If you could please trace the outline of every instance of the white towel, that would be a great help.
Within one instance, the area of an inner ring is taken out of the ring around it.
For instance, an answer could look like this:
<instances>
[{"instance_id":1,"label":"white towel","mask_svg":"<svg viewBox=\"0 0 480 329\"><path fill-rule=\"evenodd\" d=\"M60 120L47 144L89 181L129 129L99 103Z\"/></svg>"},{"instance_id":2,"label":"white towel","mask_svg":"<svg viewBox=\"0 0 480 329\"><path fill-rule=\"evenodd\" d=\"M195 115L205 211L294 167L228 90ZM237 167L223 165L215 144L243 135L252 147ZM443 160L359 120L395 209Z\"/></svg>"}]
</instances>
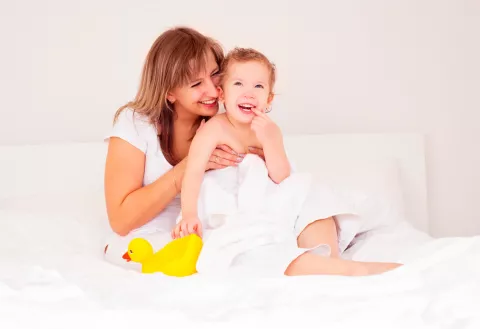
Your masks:
<instances>
[{"instance_id":1,"label":"white towel","mask_svg":"<svg viewBox=\"0 0 480 329\"><path fill-rule=\"evenodd\" d=\"M220 274L231 268L238 256L244 260L246 254L252 255L258 250L270 250L274 252L262 253L268 257L275 257L274 249L277 244L280 253L278 262L280 267L285 267L306 250L297 248L296 243L295 223L301 212L305 213L304 207L317 209L323 213L326 208L329 212L326 217L342 213L345 209L331 204L333 199L332 195L322 195L317 188L311 189L313 180L311 174L294 172L280 184L276 184L269 178L267 169L264 161L256 155L248 154L238 166L207 172L204 177L200 191L198 202L198 216L202 223L203 231L204 246L197 264L198 273ZM329 200L329 204L322 204L321 198ZM337 202L343 207L343 202ZM177 222L181 219L180 215Z\"/></svg>"}]
</instances>

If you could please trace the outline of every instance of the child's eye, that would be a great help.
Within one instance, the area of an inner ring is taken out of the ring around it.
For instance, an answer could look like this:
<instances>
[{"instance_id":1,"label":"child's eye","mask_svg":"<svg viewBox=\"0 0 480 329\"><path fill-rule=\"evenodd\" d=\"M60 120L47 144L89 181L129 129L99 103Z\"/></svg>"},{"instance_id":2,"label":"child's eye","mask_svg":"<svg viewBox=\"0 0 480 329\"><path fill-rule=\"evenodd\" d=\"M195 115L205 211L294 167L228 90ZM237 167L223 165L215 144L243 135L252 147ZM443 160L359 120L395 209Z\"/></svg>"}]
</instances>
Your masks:
<instances>
[{"instance_id":1,"label":"child's eye","mask_svg":"<svg viewBox=\"0 0 480 329\"><path fill-rule=\"evenodd\" d=\"M259 84L254 87L256 88L262 88L263 89L264 88L263 85Z\"/></svg>"},{"instance_id":2,"label":"child's eye","mask_svg":"<svg viewBox=\"0 0 480 329\"><path fill-rule=\"evenodd\" d=\"M241 86L242 85L241 82L235 82L234 85L237 86Z\"/></svg>"}]
</instances>

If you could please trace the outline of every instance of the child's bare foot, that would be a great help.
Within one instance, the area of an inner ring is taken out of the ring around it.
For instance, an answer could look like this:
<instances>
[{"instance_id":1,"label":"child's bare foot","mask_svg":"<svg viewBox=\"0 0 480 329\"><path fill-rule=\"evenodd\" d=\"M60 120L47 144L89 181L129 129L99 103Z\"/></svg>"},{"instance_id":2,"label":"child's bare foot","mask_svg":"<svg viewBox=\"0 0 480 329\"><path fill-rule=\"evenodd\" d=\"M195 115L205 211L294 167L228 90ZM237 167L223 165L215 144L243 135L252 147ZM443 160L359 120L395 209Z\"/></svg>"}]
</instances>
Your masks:
<instances>
[{"instance_id":1,"label":"child's bare foot","mask_svg":"<svg viewBox=\"0 0 480 329\"><path fill-rule=\"evenodd\" d=\"M370 263L366 262L365 265L366 274L364 275L372 275L379 274L393 270L403 265L404 264L394 263L388 263L374 262Z\"/></svg>"}]
</instances>

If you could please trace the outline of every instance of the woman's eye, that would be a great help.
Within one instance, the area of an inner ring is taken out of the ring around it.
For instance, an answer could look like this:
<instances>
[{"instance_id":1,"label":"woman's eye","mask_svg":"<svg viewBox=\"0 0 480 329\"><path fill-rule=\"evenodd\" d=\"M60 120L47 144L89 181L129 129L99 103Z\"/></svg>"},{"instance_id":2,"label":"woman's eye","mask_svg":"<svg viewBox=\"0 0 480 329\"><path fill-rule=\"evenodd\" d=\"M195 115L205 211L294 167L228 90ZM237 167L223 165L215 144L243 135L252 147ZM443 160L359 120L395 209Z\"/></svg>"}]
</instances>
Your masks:
<instances>
[{"instance_id":1,"label":"woman's eye","mask_svg":"<svg viewBox=\"0 0 480 329\"><path fill-rule=\"evenodd\" d=\"M200 85L201 82L198 82L196 83L191 86L192 88Z\"/></svg>"},{"instance_id":2,"label":"woman's eye","mask_svg":"<svg viewBox=\"0 0 480 329\"><path fill-rule=\"evenodd\" d=\"M219 73L221 72L217 71L216 72L212 74L212 76L216 76L220 74Z\"/></svg>"},{"instance_id":3,"label":"woman's eye","mask_svg":"<svg viewBox=\"0 0 480 329\"><path fill-rule=\"evenodd\" d=\"M255 86L255 88L262 88L263 89L264 88L263 85L258 84L258 85Z\"/></svg>"}]
</instances>

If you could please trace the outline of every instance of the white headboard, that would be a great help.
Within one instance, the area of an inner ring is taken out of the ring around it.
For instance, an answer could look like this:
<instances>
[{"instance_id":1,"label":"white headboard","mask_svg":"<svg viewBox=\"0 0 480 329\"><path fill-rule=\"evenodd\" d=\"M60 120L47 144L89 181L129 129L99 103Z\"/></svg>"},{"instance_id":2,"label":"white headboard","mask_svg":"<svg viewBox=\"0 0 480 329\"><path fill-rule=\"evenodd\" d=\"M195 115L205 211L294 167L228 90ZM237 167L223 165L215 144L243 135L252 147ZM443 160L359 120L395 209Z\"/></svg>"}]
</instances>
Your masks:
<instances>
[{"instance_id":1,"label":"white headboard","mask_svg":"<svg viewBox=\"0 0 480 329\"><path fill-rule=\"evenodd\" d=\"M0 146L0 206L11 198L52 193L83 192L91 194L98 193L98 197L102 198L104 161L106 152L106 143L85 143ZM325 135L291 135L285 137L285 144L289 154L300 168L306 168L328 158L341 158L346 160L356 158L396 158L400 168L401 181L406 207L407 219L417 228L428 233L428 221L424 147L423 136L414 134L327 134Z\"/></svg>"},{"instance_id":2,"label":"white headboard","mask_svg":"<svg viewBox=\"0 0 480 329\"><path fill-rule=\"evenodd\" d=\"M314 165L320 163L326 159L339 159L350 163L352 167L356 164L353 159L359 158L368 161L387 159L394 159L398 167L401 187L403 193L402 197L405 204L405 218L418 229L429 233L429 222L427 197L426 165L425 161L424 138L421 134L326 134L322 135L297 135L285 137L285 145L291 158L297 160L299 164L303 164L301 169L314 170Z\"/></svg>"}]
</instances>

